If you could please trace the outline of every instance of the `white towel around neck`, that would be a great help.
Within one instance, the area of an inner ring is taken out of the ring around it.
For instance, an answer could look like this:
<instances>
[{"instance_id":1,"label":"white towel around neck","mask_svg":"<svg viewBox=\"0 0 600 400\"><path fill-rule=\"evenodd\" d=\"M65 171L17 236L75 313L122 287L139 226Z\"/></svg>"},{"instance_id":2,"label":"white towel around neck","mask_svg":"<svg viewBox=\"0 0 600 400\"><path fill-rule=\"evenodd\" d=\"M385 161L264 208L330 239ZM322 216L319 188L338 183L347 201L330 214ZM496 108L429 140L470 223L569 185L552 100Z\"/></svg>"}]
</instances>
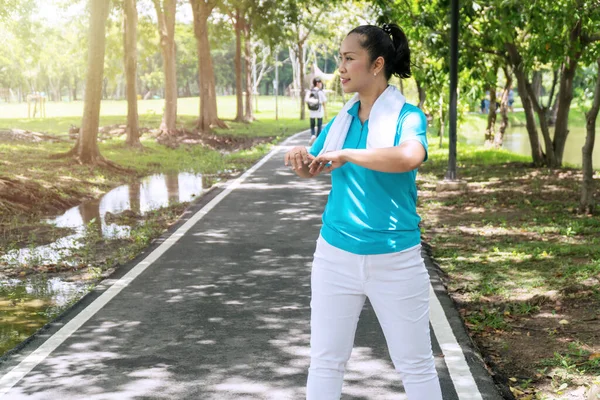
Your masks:
<instances>
[{"instance_id":1,"label":"white towel around neck","mask_svg":"<svg viewBox=\"0 0 600 400\"><path fill-rule=\"evenodd\" d=\"M399 115L405 103L405 98L396 87L389 85L386 89L377 99L373 105L369 115L369 120L367 140L367 149L372 148L378 148L393 147L394 143ZM335 119L328 132L322 149L319 155L331 151L341 150L345 141L353 117L347 112L359 99L356 93L344 106Z\"/></svg>"}]
</instances>

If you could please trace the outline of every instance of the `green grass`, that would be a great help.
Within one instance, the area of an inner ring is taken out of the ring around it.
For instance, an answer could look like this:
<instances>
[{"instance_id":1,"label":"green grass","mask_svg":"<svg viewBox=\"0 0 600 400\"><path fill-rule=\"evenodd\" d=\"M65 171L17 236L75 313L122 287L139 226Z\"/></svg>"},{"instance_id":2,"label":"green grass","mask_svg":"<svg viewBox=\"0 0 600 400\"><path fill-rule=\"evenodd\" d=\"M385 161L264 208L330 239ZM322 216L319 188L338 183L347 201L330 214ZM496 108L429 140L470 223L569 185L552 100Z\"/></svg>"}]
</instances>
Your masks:
<instances>
[{"instance_id":1,"label":"green grass","mask_svg":"<svg viewBox=\"0 0 600 400\"><path fill-rule=\"evenodd\" d=\"M70 103L62 102L48 102L46 108L46 118L27 118L27 103L0 103L0 129L16 128L53 134L66 134L71 125L80 126L83 113L83 102L79 101ZM138 105L138 111L141 127L156 128L160 124L165 100L139 100ZM101 104L100 126L126 124L127 105L125 101L104 100ZM191 127L196 119L199 112L199 98L179 98L178 103L178 126ZM297 100L281 96L278 99L279 108L278 115L282 123L299 120L299 104ZM255 117L260 121L268 121L275 122L275 96L258 96L258 109L255 109ZM229 121L235 117L235 96L218 96L218 103L219 118ZM240 132L254 136L271 136L268 134L263 134L259 127L254 129L253 124L241 129L239 125L233 124L234 129L233 134ZM333 116L335 111L341 108L341 103L332 103L329 115ZM304 121L303 127L308 126L308 122Z\"/></svg>"},{"instance_id":2,"label":"green grass","mask_svg":"<svg viewBox=\"0 0 600 400\"><path fill-rule=\"evenodd\" d=\"M540 362L540 366L543 367L559 368L569 373L574 374L582 375L587 373L600 375L600 358L596 358L590 359L591 352L582 343L574 342L569 344L566 351L560 353L556 352L552 358L545 359Z\"/></svg>"},{"instance_id":3,"label":"green grass","mask_svg":"<svg viewBox=\"0 0 600 400\"><path fill-rule=\"evenodd\" d=\"M422 217L422 239L431 245L434 258L444 272L445 282L478 345L502 375L524 377L521 381L526 386L532 385L541 397L547 390L547 380L535 377L539 367L553 370L558 388L572 380L576 385L590 384L599 373L600 360L589 358L590 352L597 352L598 325L588 321L597 319L600 300L600 217L577 214L580 192L581 172L577 169L552 170L544 168L531 168L531 158L491 149L485 149L458 143L458 174L469 185L468 192L436 192L436 184L446 175L448 150L445 142L444 147L430 146L429 161L419 169L419 213ZM529 337L527 355L512 350L522 338L521 334ZM569 322L568 328L559 328L562 318ZM580 345L575 346L568 343L588 343L587 347ZM563 304L556 310L557 299Z\"/></svg>"},{"instance_id":4,"label":"green grass","mask_svg":"<svg viewBox=\"0 0 600 400\"><path fill-rule=\"evenodd\" d=\"M564 172L527 167L528 158L501 151L480 149L468 146L460 146L460 177L471 184L469 192L447 196L427 195L427 200L420 200L420 208L426 222L423 229L425 235L429 236L429 229L434 231L430 238L435 248L436 257L443 262L445 270L467 279L469 293L476 298L483 296L499 295L508 299L517 291L531 290L532 294L554 289L562 289L600 274L600 219L576 214L579 197L579 171ZM421 168L422 189L432 188L445 174L447 149L434 149L430 154L430 161ZM442 214L458 212L456 221ZM429 218L437 223L427 223Z\"/></svg>"}]
</instances>

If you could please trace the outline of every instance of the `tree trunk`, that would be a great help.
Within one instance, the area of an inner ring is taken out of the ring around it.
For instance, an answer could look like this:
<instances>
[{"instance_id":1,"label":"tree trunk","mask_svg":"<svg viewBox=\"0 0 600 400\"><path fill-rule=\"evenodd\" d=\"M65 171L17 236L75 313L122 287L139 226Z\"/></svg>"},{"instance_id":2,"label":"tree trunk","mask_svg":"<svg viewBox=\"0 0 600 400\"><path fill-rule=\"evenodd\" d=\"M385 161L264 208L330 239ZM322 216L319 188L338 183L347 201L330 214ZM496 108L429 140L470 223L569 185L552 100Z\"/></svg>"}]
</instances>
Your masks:
<instances>
[{"instance_id":1,"label":"tree trunk","mask_svg":"<svg viewBox=\"0 0 600 400\"><path fill-rule=\"evenodd\" d=\"M426 94L425 87L424 89L416 78L415 80L418 92L419 102L418 107L421 109L423 109L424 104L426 100Z\"/></svg>"},{"instance_id":2,"label":"tree trunk","mask_svg":"<svg viewBox=\"0 0 600 400\"><path fill-rule=\"evenodd\" d=\"M77 93L78 81L77 77L74 77L74 82L72 94L73 101L77 101Z\"/></svg>"},{"instance_id":3,"label":"tree trunk","mask_svg":"<svg viewBox=\"0 0 600 400\"><path fill-rule=\"evenodd\" d=\"M497 62L495 62L492 68L494 72L494 78L488 83L490 84L488 89L490 96L490 102L488 116L487 121L487 125L485 133L485 141L486 145L490 145L493 143L495 135L495 126L497 113L496 106L497 101L496 96L497 77L497 73L498 67Z\"/></svg>"},{"instance_id":4,"label":"tree trunk","mask_svg":"<svg viewBox=\"0 0 600 400\"><path fill-rule=\"evenodd\" d=\"M157 14L159 30L161 52L163 60L163 66L165 78L165 89L164 93L165 101L165 109L160 129L164 134L176 134L177 98L176 59L174 34L175 24L176 0L153 0Z\"/></svg>"},{"instance_id":5,"label":"tree trunk","mask_svg":"<svg viewBox=\"0 0 600 400\"><path fill-rule=\"evenodd\" d=\"M547 122L549 126L554 126L556 118L556 105L559 103L556 101L554 101L554 95L556 88L557 82L558 84L559 71L555 70L553 73L553 80L551 89L550 93L546 107L547 112L546 116Z\"/></svg>"},{"instance_id":6,"label":"tree trunk","mask_svg":"<svg viewBox=\"0 0 600 400\"><path fill-rule=\"evenodd\" d=\"M556 117L554 135L554 149L557 167L562 165L562 160L567 137L569 133L568 126L568 120L570 105L573 98L573 81L576 71L578 58L573 57L567 61L561 75L558 99L558 107Z\"/></svg>"},{"instance_id":7,"label":"tree trunk","mask_svg":"<svg viewBox=\"0 0 600 400\"><path fill-rule=\"evenodd\" d=\"M252 100L253 98L253 91L251 70L252 60L251 37L251 25L247 20L244 25L244 54L245 60L244 69L244 73L246 84L245 113L244 118L245 122L250 122L254 120Z\"/></svg>"},{"instance_id":8,"label":"tree trunk","mask_svg":"<svg viewBox=\"0 0 600 400\"><path fill-rule=\"evenodd\" d=\"M567 137L569 133L568 126L568 118L570 109L570 105L573 97L573 84L578 62L582 54L586 44L581 42L582 26L581 21L577 20L575 27L570 31L570 50L576 49L573 54L566 57L563 67L560 82L558 101L559 101L554 134L554 149L557 166L561 166Z\"/></svg>"},{"instance_id":9,"label":"tree trunk","mask_svg":"<svg viewBox=\"0 0 600 400\"><path fill-rule=\"evenodd\" d=\"M501 148L503 144L504 135L508 124L508 100L509 94L512 89L512 76L507 65L502 67L505 77L505 85L503 91L501 102L501 123L498 134L494 138L494 147Z\"/></svg>"},{"instance_id":10,"label":"tree trunk","mask_svg":"<svg viewBox=\"0 0 600 400\"><path fill-rule=\"evenodd\" d=\"M598 71L598 75L591 109L586 114L586 138L585 143L582 149L582 155L583 177L581 189L580 212L590 214L594 213L594 180L593 157L592 159L595 141L595 127L598 114L600 107L600 57L597 61Z\"/></svg>"},{"instance_id":11,"label":"tree trunk","mask_svg":"<svg viewBox=\"0 0 600 400\"><path fill-rule=\"evenodd\" d=\"M299 71L299 86L300 92L299 90L300 102L300 120L305 120L306 116L305 109L305 104L304 100L305 94L305 90L304 59L304 41L298 41L297 44L298 55Z\"/></svg>"},{"instance_id":12,"label":"tree trunk","mask_svg":"<svg viewBox=\"0 0 600 400\"><path fill-rule=\"evenodd\" d=\"M105 77L103 80L102 91L102 99L108 99L108 78Z\"/></svg>"},{"instance_id":13,"label":"tree trunk","mask_svg":"<svg viewBox=\"0 0 600 400\"><path fill-rule=\"evenodd\" d=\"M241 14L238 7L235 11L235 19L234 24L236 40L236 51L234 61L235 65L236 85L236 116L234 121L239 122L244 122L243 98L242 77L242 54L241 45L242 27Z\"/></svg>"},{"instance_id":14,"label":"tree trunk","mask_svg":"<svg viewBox=\"0 0 600 400\"><path fill-rule=\"evenodd\" d=\"M549 121L549 125L551 126L555 126L556 121L557 117L558 106L559 106L560 93L558 93L555 98L554 102L550 111Z\"/></svg>"},{"instance_id":15,"label":"tree trunk","mask_svg":"<svg viewBox=\"0 0 600 400\"><path fill-rule=\"evenodd\" d=\"M217 100L215 86L215 79L212 58L210 52L210 44L208 34L208 27L207 20L211 13L217 2L213 1L189 0L192 6L194 22L194 32L196 39L198 59L199 110L199 117L197 127L200 132L209 132L213 126L221 128L228 128L227 124L218 118L217 105Z\"/></svg>"},{"instance_id":16,"label":"tree trunk","mask_svg":"<svg viewBox=\"0 0 600 400\"><path fill-rule=\"evenodd\" d=\"M545 145L546 151L545 155L546 159L546 165L550 167L558 167L553 148L553 145L547 120L547 109L539 102L539 98L535 93L535 88L532 83L526 82L526 89L531 102L531 104L537 115Z\"/></svg>"},{"instance_id":17,"label":"tree trunk","mask_svg":"<svg viewBox=\"0 0 600 400\"><path fill-rule=\"evenodd\" d=\"M95 164L103 160L100 154L97 141L99 122L101 98L102 98L105 44L106 21L109 13L109 1L105 0L91 0L90 9L89 47L88 52L88 68L85 86L84 108L82 122L79 137L72 152L80 163L89 164Z\"/></svg>"},{"instance_id":18,"label":"tree trunk","mask_svg":"<svg viewBox=\"0 0 600 400\"><path fill-rule=\"evenodd\" d=\"M539 104L542 104L541 100L542 90L542 75L541 71L535 71L532 73L531 84L533 91L533 97L530 93L531 98L536 100Z\"/></svg>"},{"instance_id":19,"label":"tree trunk","mask_svg":"<svg viewBox=\"0 0 600 400\"><path fill-rule=\"evenodd\" d=\"M124 63L126 78L126 95L128 107L127 122L127 131L126 144L131 147L141 147L139 136L136 80L137 78L137 18L136 0L124 0Z\"/></svg>"},{"instance_id":20,"label":"tree trunk","mask_svg":"<svg viewBox=\"0 0 600 400\"><path fill-rule=\"evenodd\" d=\"M505 47L509 55L509 62L513 70L516 77L520 97L522 101L526 118L526 125L530 142L532 155L533 165L540 166L544 165L544 157L541 148L532 108L531 100L527 92L526 84L527 80L524 72L522 58L514 44L510 43L505 43Z\"/></svg>"}]
</instances>

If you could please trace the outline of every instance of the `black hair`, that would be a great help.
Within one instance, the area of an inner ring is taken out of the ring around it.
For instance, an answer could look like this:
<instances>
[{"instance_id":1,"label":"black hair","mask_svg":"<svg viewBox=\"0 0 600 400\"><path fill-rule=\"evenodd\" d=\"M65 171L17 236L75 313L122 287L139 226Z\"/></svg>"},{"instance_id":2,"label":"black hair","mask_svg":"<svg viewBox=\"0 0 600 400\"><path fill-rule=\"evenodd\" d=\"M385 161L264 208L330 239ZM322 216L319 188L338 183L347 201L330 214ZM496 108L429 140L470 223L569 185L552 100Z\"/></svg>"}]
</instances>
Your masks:
<instances>
[{"instance_id":1,"label":"black hair","mask_svg":"<svg viewBox=\"0 0 600 400\"><path fill-rule=\"evenodd\" d=\"M410 51L407 37L401 28L396 24L384 24L381 28L373 25L366 25L358 26L347 34L357 34L361 36L360 44L369 54L371 63L375 61L380 56L384 58L385 77L389 80L392 75L397 75L401 78L408 78L411 76L410 61Z\"/></svg>"},{"instance_id":2,"label":"black hair","mask_svg":"<svg viewBox=\"0 0 600 400\"><path fill-rule=\"evenodd\" d=\"M316 84L319 82L323 83L322 82L322 81L320 77L315 77L312 82L313 83L313 87L318 85Z\"/></svg>"}]
</instances>

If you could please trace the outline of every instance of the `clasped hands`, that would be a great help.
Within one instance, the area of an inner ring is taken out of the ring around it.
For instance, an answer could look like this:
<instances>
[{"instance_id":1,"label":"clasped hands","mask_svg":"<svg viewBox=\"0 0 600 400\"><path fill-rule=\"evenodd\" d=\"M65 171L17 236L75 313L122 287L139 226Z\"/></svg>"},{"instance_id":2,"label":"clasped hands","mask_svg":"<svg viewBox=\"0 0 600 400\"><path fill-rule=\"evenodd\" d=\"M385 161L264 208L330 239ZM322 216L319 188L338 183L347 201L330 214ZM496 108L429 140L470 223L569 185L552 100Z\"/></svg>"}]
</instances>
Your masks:
<instances>
[{"instance_id":1,"label":"clasped hands","mask_svg":"<svg viewBox=\"0 0 600 400\"><path fill-rule=\"evenodd\" d=\"M301 146L296 146L286 153L284 160L285 166L290 166L292 170L302 170L306 167L311 176L316 176L323 172L329 172L344 165L346 162L344 150L334 151L325 153L316 157L309 153L305 147Z\"/></svg>"}]
</instances>

